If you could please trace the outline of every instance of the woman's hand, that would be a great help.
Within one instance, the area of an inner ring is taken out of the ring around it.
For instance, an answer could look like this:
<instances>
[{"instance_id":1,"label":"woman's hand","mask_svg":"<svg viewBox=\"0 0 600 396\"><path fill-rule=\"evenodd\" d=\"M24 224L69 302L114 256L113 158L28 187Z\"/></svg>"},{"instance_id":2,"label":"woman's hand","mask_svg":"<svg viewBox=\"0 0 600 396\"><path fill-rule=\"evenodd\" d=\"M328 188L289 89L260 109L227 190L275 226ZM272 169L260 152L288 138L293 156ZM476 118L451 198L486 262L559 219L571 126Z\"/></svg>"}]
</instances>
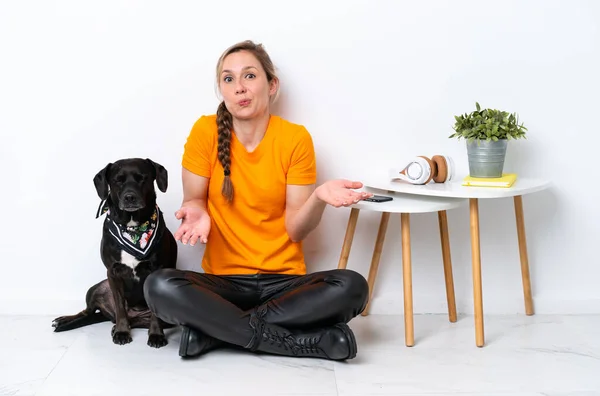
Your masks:
<instances>
[{"instance_id":1,"label":"woman's hand","mask_svg":"<svg viewBox=\"0 0 600 396\"><path fill-rule=\"evenodd\" d=\"M316 197L320 200L335 207L350 206L360 201L361 200L372 196L372 193L352 191L364 187L361 182L342 179L340 180L331 180L324 183L315 190Z\"/></svg>"},{"instance_id":2,"label":"woman's hand","mask_svg":"<svg viewBox=\"0 0 600 396\"><path fill-rule=\"evenodd\" d=\"M202 243L207 243L207 239L210 232L211 225L211 221L210 217L206 211L198 207L181 207L175 214L175 218L182 220L182 223L174 235L176 241L181 240L183 244L187 244L189 242L191 246L195 245L198 240Z\"/></svg>"}]
</instances>

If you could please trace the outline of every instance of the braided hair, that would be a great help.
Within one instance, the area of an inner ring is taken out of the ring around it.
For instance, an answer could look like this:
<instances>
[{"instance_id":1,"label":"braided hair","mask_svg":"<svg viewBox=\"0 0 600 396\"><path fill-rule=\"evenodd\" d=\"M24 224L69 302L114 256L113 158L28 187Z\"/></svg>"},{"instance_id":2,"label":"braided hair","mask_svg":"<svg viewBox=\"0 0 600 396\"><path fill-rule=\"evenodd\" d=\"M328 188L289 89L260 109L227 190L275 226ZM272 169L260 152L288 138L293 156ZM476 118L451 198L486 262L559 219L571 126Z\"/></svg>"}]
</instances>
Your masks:
<instances>
[{"instance_id":1,"label":"braided hair","mask_svg":"<svg viewBox=\"0 0 600 396\"><path fill-rule=\"evenodd\" d=\"M224 170L224 180L222 186L222 194L230 203L233 198L233 187L230 176L231 159L230 152L231 132L233 128L232 121L232 117L223 100L218 107L216 120L218 128L218 159Z\"/></svg>"}]
</instances>

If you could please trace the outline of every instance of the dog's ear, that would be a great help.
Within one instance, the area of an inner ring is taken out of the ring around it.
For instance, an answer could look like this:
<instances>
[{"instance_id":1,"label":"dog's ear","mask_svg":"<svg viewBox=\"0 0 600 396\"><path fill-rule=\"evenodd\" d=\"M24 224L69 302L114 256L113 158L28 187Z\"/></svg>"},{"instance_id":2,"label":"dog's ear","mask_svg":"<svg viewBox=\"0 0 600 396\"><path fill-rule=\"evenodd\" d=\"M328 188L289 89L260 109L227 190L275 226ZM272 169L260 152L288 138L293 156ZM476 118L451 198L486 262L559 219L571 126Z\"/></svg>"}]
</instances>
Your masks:
<instances>
[{"instance_id":1,"label":"dog's ear","mask_svg":"<svg viewBox=\"0 0 600 396\"><path fill-rule=\"evenodd\" d=\"M108 198L109 190L109 185L108 180L110 176L110 170L113 163L109 163L101 170L96 174L93 180L98 196L103 200Z\"/></svg>"},{"instance_id":2,"label":"dog's ear","mask_svg":"<svg viewBox=\"0 0 600 396\"><path fill-rule=\"evenodd\" d=\"M157 185L160 191L164 193L167 189L168 185L168 173L166 169L161 165L147 158L146 160L154 167L155 173L155 177Z\"/></svg>"}]
</instances>

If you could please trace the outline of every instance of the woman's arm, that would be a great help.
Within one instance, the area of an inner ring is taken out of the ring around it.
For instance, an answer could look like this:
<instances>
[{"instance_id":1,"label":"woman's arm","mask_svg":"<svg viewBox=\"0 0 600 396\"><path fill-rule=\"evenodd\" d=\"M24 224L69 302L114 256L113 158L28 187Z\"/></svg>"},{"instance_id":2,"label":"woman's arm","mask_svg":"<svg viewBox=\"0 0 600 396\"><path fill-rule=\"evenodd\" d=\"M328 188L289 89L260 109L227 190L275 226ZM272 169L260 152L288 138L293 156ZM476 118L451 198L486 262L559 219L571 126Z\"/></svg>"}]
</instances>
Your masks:
<instances>
[{"instance_id":1,"label":"woman's arm","mask_svg":"<svg viewBox=\"0 0 600 396\"><path fill-rule=\"evenodd\" d=\"M373 195L369 193L352 191L362 187L362 183L348 180L332 180L323 184L316 188L314 185L288 185L286 192L286 229L292 241L297 242L301 241L312 231L316 228L320 221L325 208L328 204L335 207L350 206L362 199L366 198Z\"/></svg>"},{"instance_id":2,"label":"woman's arm","mask_svg":"<svg viewBox=\"0 0 600 396\"><path fill-rule=\"evenodd\" d=\"M175 214L176 218L183 221L174 235L176 240L180 240L185 244L189 243L193 246L198 240L202 243L206 243L210 232L211 220L207 210L207 196L209 179L195 174L183 168L182 173L183 199L181 207Z\"/></svg>"},{"instance_id":3,"label":"woman's arm","mask_svg":"<svg viewBox=\"0 0 600 396\"><path fill-rule=\"evenodd\" d=\"M326 205L326 203L317 199L315 185L288 185L286 192L286 227L288 234L293 242L298 242L302 240L319 224Z\"/></svg>"},{"instance_id":4,"label":"woman's arm","mask_svg":"<svg viewBox=\"0 0 600 396\"><path fill-rule=\"evenodd\" d=\"M206 205L209 179L205 177L197 175L182 167L182 178L183 196L182 207L198 207L206 211L207 206Z\"/></svg>"}]
</instances>

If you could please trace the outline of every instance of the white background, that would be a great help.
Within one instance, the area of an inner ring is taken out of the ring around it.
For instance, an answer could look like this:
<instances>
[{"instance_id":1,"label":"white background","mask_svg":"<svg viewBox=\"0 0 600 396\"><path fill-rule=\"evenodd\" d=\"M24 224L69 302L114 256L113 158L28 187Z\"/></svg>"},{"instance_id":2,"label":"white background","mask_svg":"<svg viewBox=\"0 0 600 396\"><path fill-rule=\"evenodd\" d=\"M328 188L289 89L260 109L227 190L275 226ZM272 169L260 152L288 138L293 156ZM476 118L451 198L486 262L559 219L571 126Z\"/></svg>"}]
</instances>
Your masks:
<instances>
[{"instance_id":1,"label":"white background","mask_svg":"<svg viewBox=\"0 0 600 396\"><path fill-rule=\"evenodd\" d=\"M0 229L0 313L74 313L83 308L86 288L106 276L99 254L102 219L94 219L99 201L91 179L105 164L123 157L150 157L169 170L169 191L157 194L172 231L179 225L173 215L181 201L180 163L184 141L198 116L214 113L218 104L214 89L214 66L224 48L247 38L264 43L277 67L283 88L276 113L308 128L314 139L318 160L319 183L332 178L360 179L397 165L415 155L451 154L463 176L468 165L464 141L449 139L455 114L471 112L477 100L481 105L518 113L529 130L528 139L509 143L505 171L552 180L552 189L523 198L534 300L538 313L600 312L600 282L598 194L590 189L596 184L600 54L600 6L594 1L304 1L291 3L279 1L111 1L40 1L2 2L0 6L0 167L2 175ZM480 201L484 304L485 313L523 313L523 305L514 211L511 199ZM425 214L412 216L414 313L446 312L437 215ZM403 309L399 215L390 221L372 306L372 313L401 313ZM350 209L328 208L318 229L306 240L305 249L310 271L336 268ZM448 213L458 311L472 314L468 205ZM367 275L380 215L362 212L348 267ZM203 247L180 246L179 267L199 270Z\"/></svg>"}]
</instances>

